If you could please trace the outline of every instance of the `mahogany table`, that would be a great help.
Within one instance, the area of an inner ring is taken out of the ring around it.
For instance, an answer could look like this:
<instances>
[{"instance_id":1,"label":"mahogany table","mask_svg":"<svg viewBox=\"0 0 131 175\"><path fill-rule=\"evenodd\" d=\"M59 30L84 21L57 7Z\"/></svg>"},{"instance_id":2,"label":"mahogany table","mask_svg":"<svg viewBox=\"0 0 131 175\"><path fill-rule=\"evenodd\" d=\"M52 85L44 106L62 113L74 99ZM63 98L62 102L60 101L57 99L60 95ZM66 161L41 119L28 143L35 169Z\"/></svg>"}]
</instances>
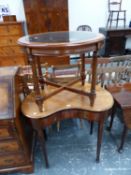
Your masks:
<instances>
[{"instance_id":1,"label":"mahogany table","mask_svg":"<svg viewBox=\"0 0 131 175\"><path fill-rule=\"evenodd\" d=\"M109 112L113 105L113 100L112 96L108 91L104 89L99 86L96 86L96 97L93 106L90 106L90 101L88 97L87 96L72 92L65 90L64 90L45 100L42 105L43 110L42 111L44 112L40 112L38 106L35 101L35 96L34 92L33 92L27 96L24 100L22 104L22 111L24 115L30 118L32 122L33 128L37 131L39 140L41 144L41 149L43 149L47 167L48 163L45 148L45 143L43 133L43 128L53 124L59 121L69 118L82 118L90 121L94 121L98 122L98 133L97 144L96 161L100 162L99 161L100 157L100 150L101 146L103 129L103 125L105 120L108 116ZM74 85L71 86L78 89L78 90L82 90L86 93L90 88L90 84L86 83L83 85L79 82ZM45 88L44 92L44 96L46 96L56 89L57 88L52 86L46 85Z\"/></svg>"},{"instance_id":2,"label":"mahogany table","mask_svg":"<svg viewBox=\"0 0 131 175\"><path fill-rule=\"evenodd\" d=\"M44 127L61 120L74 117L83 118L87 119L91 121L98 121L98 132L97 151L96 160L99 161L103 129L103 124L105 119L108 115L108 113L111 108L113 104L113 99L110 93L100 87L96 89L96 79L97 57L97 53L102 46L104 41L104 37L102 34L98 34L90 32L82 31L78 31L74 32L51 32L21 37L17 43L28 49L29 56L29 60L32 67L34 87L34 91L26 97L22 104L22 111L24 115L30 118L34 129L37 131L39 140L44 153L45 158L46 166L48 166L48 161L46 153L44 136L42 130ZM81 60L81 78L65 85L56 84L52 82L47 81L46 78L43 78L42 73L40 59L38 59L42 56L52 56L56 56L69 55L72 54L80 54ZM93 51L92 68L92 81L89 86L85 81L85 52L89 51Z\"/></svg>"}]
</instances>

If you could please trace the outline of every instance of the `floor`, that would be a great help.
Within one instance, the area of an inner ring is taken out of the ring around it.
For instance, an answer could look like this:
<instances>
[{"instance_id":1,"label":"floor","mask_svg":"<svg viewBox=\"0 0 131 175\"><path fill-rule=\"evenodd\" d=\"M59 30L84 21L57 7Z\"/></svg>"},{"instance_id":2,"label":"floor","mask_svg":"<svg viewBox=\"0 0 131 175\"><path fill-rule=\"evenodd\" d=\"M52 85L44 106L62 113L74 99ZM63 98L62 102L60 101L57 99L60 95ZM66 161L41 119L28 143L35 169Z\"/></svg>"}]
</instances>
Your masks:
<instances>
[{"instance_id":1,"label":"floor","mask_svg":"<svg viewBox=\"0 0 131 175\"><path fill-rule=\"evenodd\" d=\"M101 158L99 163L96 163L95 159L96 151L97 123L95 123L93 135L89 135L89 130L90 126L88 121L83 120L81 128L80 124L80 120L76 119L66 120L61 123L60 131L58 132L55 124L51 129L47 129L47 133L48 137L46 144L47 144L48 158L49 158L50 168L48 169L45 168L44 160L42 159L42 155L39 147L39 143L37 143L35 153L35 164L34 173L29 175L119 175L131 175L131 135L129 131L124 148L124 150L122 153L118 153L117 148L120 142L121 134L123 125L116 116L114 123L111 134L108 132L106 128L109 122L108 119L105 123L103 136L103 140L101 150ZM20 173L8 174L11 175L24 175L26 174Z\"/></svg>"}]
</instances>

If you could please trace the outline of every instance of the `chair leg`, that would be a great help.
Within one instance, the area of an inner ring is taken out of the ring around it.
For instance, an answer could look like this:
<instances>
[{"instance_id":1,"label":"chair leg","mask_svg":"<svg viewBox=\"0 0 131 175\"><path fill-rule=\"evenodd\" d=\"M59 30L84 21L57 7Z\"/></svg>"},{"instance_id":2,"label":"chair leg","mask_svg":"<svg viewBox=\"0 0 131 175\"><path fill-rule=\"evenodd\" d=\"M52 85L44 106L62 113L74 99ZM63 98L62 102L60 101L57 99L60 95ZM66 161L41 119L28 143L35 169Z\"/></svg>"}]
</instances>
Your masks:
<instances>
[{"instance_id":1,"label":"chair leg","mask_svg":"<svg viewBox=\"0 0 131 175\"><path fill-rule=\"evenodd\" d=\"M110 29L112 26L113 14L113 12L109 12L111 13L110 16Z\"/></svg>"},{"instance_id":2,"label":"chair leg","mask_svg":"<svg viewBox=\"0 0 131 175\"><path fill-rule=\"evenodd\" d=\"M99 121L98 126L98 130L97 143L97 149L96 162L99 162L100 160L100 152L102 139L103 131L104 118L103 117L101 121ZM100 114L103 115L105 114Z\"/></svg>"},{"instance_id":3,"label":"chair leg","mask_svg":"<svg viewBox=\"0 0 131 175\"><path fill-rule=\"evenodd\" d=\"M127 133L128 129L124 123L124 127L123 131L120 145L118 149L118 152L122 153L120 152L122 151L124 144Z\"/></svg>"},{"instance_id":4,"label":"chair leg","mask_svg":"<svg viewBox=\"0 0 131 175\"><path fill-rule=\"evenodd\" d=\"M126 10L124 13L124 29L126 26Z\"/></svg>"},{"instance_id":5,"label":"chair leg","mask_svg":"<svg viewBox=\"0 0 131 175\"><path fill-rule=\"evenodd\" d=\"M115 102L114 104L111 112L111 118L109 126L107 128L108 131L111 131L114 119L117 106Z\"/></svg>"}]
</instances>

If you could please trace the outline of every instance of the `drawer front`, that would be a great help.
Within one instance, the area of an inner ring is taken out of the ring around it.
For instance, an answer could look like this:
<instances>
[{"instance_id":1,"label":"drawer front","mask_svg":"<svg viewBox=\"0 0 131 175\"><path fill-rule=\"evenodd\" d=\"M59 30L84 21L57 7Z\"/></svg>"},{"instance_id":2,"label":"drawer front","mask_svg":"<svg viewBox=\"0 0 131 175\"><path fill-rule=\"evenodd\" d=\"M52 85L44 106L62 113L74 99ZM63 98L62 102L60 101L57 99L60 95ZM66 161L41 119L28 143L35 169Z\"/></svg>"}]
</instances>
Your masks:
<instances>
[{"instance_id":1,"label":"drawer front","mask_svg":"<svg viewBox=\"0 0 131 175\"><path fill-rule=\"evenodd\" d=\"M108 36L111 37L118 37L125 36L125 31L112 31L108 33Z\"/></svg>"},{"instance_id":2,"label":"drawer front","mask_svg":"<svg viewBox=\"0 0 131 175\"><path fill-rule=\"evenodd\" d=\"M23 35L22 26L17 24L15 25L0 25L0 34L1 36L6 35L18 35L22 36Z\"/></svg>"},{"instance_id":3,"label":"drawer front","mask_svg":"<svg viewBox=\"0 0 131 175\"><path fill-rule=\"evenodd\" d=\"M0 157L0 168L2 168L7 167L5 168L10 167L14 167L24 163L25 165L26 163L28 161L23 158L25 157L21 155L17 155L13 154L15 155L1 156Z\"/></svg>"},{"instance_id":4,"label":"drawer front","mask_svg":"<svg viewBox=\"0 0 131 175\"><path fill-rule=\"evenodd\" d=\"M13 56L9 56L1 57L0 55L0 66L14 66L23 65L27 64L27 59L25 55L23 54L24 55L19 54L21 55Z\"/></svg>"},{"instance_id":5,"label":"drawer front","mask_svg":"<svg viewBox=\"0 0 131 175\"><path fill-rule=\"evenodd\" d=\"M41 63L45 63L45 62L49 63L47 64L51 66L54 65L60 65L63 64L61 65L65 64L69 64L69 57L68 56L62 57L52 57L54 58L50 57L46 56L47 57L42 57L41 59Z\"/></svg>"},{"instance_id":6,"label":"drawer front","mask_svg":"<svg viewBox=\"0 0 131 175\"><path fill-rule=\"evenodd\" d=\"M17 45L17 41L19 37L20 36L10 36L6 37L0 37L0 46L6 46Z\"/></svg>"},{"instance_id":7,"label":"drawer front","mask_svg":"<svg viewBox=\"0 0 131 175\"><path fill-rule=\"evenodd\" d=\"M0 47L0 56L10 56L19 55L17 54L22 55L23 55L24 51L25 50L21 47L17 46L6 46L8 47L4 46L6 47Z\"/></svg>"},{"instance_id":8,"label":"drawer front","mask_svg":"<svg viewBox=\"0 0 131 175\"><path fill-rule=\"evenodd\" d=\"M9 153L18 152L20 149L20 147L18 143L16 142L18 141L12 140L7 140L9 141L4 141L2 142L1 140L0 145L0 154L3 155L1 154L6 154L7 155Z\"/></svg>"},{"instance_id":9,"label":"drawer front","mask_svg":"<svg viewBox=\"0 0 131 175\"><path fill-rule=\"evenodd\" d=\"M6 127L0 127L0 140L3 140L15 138L16 134L15 136L14 128L13 130L12 128L8 126Z\"/></svg>"}]
</instances>

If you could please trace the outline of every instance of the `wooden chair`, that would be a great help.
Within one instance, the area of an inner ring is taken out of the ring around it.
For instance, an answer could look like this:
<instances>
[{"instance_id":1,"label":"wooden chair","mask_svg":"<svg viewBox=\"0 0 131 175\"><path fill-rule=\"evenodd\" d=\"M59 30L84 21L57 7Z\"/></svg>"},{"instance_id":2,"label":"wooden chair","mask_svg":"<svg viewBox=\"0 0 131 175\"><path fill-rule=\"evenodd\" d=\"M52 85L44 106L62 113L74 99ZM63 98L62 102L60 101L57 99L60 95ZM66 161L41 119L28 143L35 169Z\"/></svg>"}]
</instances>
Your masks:
<instances>
[{"instance_id":1,"label":"wooden chair","mask_svg":"<svg viewBox=\"0 0 131 175\"><path fill-rule=\"evenodd\" d=\"M92 28L88 25L80 25L77 27L77 31L88 31L92 32Z\"/></svg>"},{"instance_id":2,"label":"wooden chair","mask_svg":"<svg viewBox=\"0 0 131 175\"><path fill-rule=\"evenodd\" d=\"M117 114L117 115L121 122L125 123L124 124L121 140L118 150L120 153L123 148L123 144L124 146L125 139L128 129L131 129L131 122L130 118L131 110L131 105L130 101L131 97L130 98L131 88L131 55L125 55L121 56L117 56L109 58L109 62L106 67L104 67L100 69L99 68L97 73L98 75L98 84L100 79L101 79L101 85L107 89L113 95L114 99L114 104L112 110L110 114L111 119L109 125L108 130L111 131L111 130L116 112ZM119 110L120 112L121 110L121 116L120 114ZM119 111L119 115L118 113Z\"/></svg>"},{"instance_id":3,"label":"wooden chair","mask_svg":"<svg viewBox=\"0 0 131 175\"><path fill-rule=\"evenodd\" d=\"M129 82L131 78L130 77L131 59L131 55L123 55L121 56L116 56L108 58L100 58L98 59L97 72L97 84L100 83L102 87L104 87L110 84L114 84L126 82L128 81ZM87 77L87 81L89 81L90 83L92 74L91 72L91 68L89 65L88 68L86 70ZM91 59L86 59L86 64L90 64L91 63Z\"/></svg>"},{"instance_id":4,"label":"wooden chair","mask_svg":"<svg viewBox=\"0 0 131 175\"><path fill-rule=\"evenodd\" d=\"M21 94L22 92L25 98L34 88L34 86L32 78L32 70L30 65L27 65L19 67L18 74L20 84L19 84L21 92ZM42 64L42 76L45 77L47 76L48 68L48 64L46 63L44 64Z\"/></svg>"},{"instance_id":5,"label":"wooden chair","mask_svg":"<svg viewBox=\"0 0 131 175\"><path fill-rule=\"evenodd\" d=\"M108 0L108 12L109 14L106 27L109 28L113 27L112 26L112 22L115 21L116 25L116 29L118 26L119 21L123 21L124 27L126 26L126 10L122 10L121 5L122 7L122 0Z\"/></svg>"},{"instance_id":6,"label":"wooden chair","mask_svg":"<svg viewBox=\"0 0 131 175\"><path fill-rule=\"evenodd\" d=\"M130 82L131 80L131 55L124 55L122 56L118 56L107 58L98 58L97 73L97 79L96 83L101 85L103 88L107 88L107 86L112 85L120 84L121 83ZM86 78L88 82L91 82L92 75L91 70L91 59L86 59L86 64L88 64L88 69L87 67L86 72L87 78ZM112 116L111 117L110 125L108 129L111 130L112 125L114 116L114 114L108 114ZM93 130L93 122L91 123L90 134L92 134Z\"/></svg>"},{"instance_id":7,"label":"wooden chair","mask_svg":"<svg viewBox=\"0 0 131 175\"><path fill-rule=\"evenodd\" d=\"M91 26L87 25L79 25L76 30L79 31L87 31L92 32L92 30ZM84 55L88 55L86 56L91 57L91 53L89 52L86 54Z\"/></svg>"}]
</instances>

